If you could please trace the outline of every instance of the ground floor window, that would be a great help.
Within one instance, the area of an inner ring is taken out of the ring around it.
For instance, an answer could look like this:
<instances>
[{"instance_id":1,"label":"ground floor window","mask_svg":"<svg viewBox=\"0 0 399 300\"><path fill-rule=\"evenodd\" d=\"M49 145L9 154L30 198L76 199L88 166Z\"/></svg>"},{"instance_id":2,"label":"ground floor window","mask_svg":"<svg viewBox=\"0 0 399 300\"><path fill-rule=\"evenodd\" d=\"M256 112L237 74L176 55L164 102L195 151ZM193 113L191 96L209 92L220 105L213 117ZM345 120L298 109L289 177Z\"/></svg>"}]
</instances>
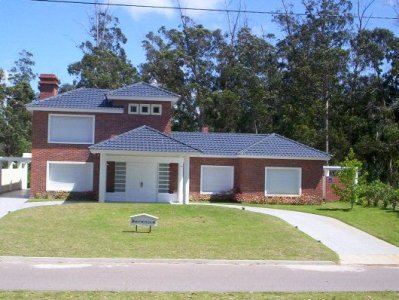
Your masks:
<instances>
[{"instance_id":1,"label":"ground floor window","mask_svg":"<svg viewBox=\"0 0 399 300\"><path fill-rule=\"evenodd\" d=\"M170 187L169 188L170 178L170 165L165 163L162 163L158 165L158 193L169 193Z\"/></svg>"},{"instance_id":2,"label":"ground floor window","mask_svg":"<svg viewBox=\"0 0 399 300\"><path fill-rule=\"evenodd\" d=\"M116 162L115 165L114 184L114 192L125 192L126 188L126 163L124 162Z\"/></svg>"},{"instance_id":3,"label":"ground floor window","mask_svg":"<svg viewBox=\"0 0 399 300\"><path fill-rule=\"evenodd\" d=\"M93 191L93 163L89 162L48 162L47 167L47 183L46 185L47 191L63 191L84 192Z\"/></svg>"},{"instance_id":4,"label":"ground floor window","mask_svg":"<svg viewBox=\"0 0 399 300\"><path fill-rule=\"evenodd\" d=\"M201 179L200 188L201 194L215 194L220 193L227 192L232 190L234 185L234 166L223 166L205 165L201 165Z\"/></svg>"},{"instance_id":5,"label":"ground floor window","mask_svg":"<svg viewBox=\"0 0 399 300\"><path fill-rule=\"evenodd\" d=\"M301 175L302 171L301 168L275 167L265 167L265 196L297 196L301 195Z\"/></svg>"}]
</instances>

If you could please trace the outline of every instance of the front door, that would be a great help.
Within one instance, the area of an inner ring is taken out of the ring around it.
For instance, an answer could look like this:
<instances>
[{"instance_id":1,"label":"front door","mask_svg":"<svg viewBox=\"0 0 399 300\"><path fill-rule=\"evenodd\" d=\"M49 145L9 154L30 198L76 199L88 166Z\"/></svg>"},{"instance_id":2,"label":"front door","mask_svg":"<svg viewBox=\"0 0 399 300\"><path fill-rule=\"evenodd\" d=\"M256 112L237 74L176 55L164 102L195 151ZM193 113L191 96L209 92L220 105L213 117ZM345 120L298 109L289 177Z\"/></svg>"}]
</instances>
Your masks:
<instances>
[{"instance_id":1,"label":"front door","mask_svg":"<svg viewBox=\"0 0 399 300\"><path fill-rule=\"evenodd\" d=\"M157 179L157 165L153 163L127 163L126 178L126 195L127 197L126 201L131 202L157 202L157 191L156 187Z\"/></svg>"}]
</instances>

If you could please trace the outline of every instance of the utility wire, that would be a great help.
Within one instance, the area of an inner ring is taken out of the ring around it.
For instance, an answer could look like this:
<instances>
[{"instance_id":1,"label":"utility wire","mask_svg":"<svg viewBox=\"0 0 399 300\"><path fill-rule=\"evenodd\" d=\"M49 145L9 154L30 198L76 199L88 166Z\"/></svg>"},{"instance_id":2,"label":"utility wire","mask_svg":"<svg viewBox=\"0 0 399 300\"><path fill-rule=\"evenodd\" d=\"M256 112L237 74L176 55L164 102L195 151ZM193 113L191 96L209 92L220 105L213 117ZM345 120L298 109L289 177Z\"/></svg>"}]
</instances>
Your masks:
<instances>
[{"instance_id":1,"label":"utility wire","mask_svg":"<svg viewBox=\"0 0 399 300\"><path fill-rule=\"evenodd\" d=\"M285 14L300 16L306 16L306 13L280 12L250 10L226 9L200 8L190 7L168 6L147 5L116 3L93 2L89 2L76 0L32 0L30 1L39 2L59 3L70 4L93 5L115 6L122 7L131 7L142 8L159 9L182 10L200 11L215 12L239 13L254 14L280 15L287 15ZM367 19L392 20L399 20L399 17L368 16L363 17ZM332 14L327 16L335 17L339 17L339 15L334 15ZM358 17L360 16L354 15L352 17Z\"/></svg>"}]
</instances>

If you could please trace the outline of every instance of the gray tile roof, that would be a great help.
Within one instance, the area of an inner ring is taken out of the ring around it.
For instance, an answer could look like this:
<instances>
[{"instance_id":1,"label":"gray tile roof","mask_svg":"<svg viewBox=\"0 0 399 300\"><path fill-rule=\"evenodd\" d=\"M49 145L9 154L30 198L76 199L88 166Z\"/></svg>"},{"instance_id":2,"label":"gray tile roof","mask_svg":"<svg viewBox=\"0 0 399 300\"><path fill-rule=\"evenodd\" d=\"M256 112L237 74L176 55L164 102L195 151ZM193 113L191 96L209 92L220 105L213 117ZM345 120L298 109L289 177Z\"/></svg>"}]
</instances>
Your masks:
<instances>
[{"instance_id":1,"label":"gray tile roof","mask_svg":"<svg viewBox=\"0 0 399 300\"><path fill-rule=\"evenodd\" d=\"M144 125L132 130L89 147L90 150L108 150L131 151L161 152L191 153L199 153L200 151L180 141L178 141L167 135L150 127Z\"/></svg>"},{"instance_id":2,"label":"gray tile roof","mask_svg":"<svg viewBox=\"0 0 399 300\"><path fill-rule=\"evenodd\" d=\"M303 158L301 157L314 158L328 158L330 157L327 153L295 141L284 137L277 134L271 134L266 137L258 142L242 150L237 154L241 155L258 156L263 156L292 157L296 157Z\"/></svg>"},{"instance_id":3,"label":"gray tile roof","mask_svg":"<svg viewBox=\"0 0 399 300\"><path fill-rule=\"evenodd\" d=\"M112 108L110 101L107 101L105 94L109 91L105 89L83 88L78 89L59 94L55 96L47 98L43 100L36 100L28 104L26 108L38 108L42 107L51 108L72 108L81 109L108 108L106 109Z\"/></svg>"},{"instance_id":4,"label":"gray tile roof","mask_svg":"<svg viewBox=\"0 0 399 300\"><path fill-rule=\"evenodd\" d=\"M116 96L125 97L162 97L179 97L179 95L156 86L143 82L139 82L134 84L117 89L109 92L108 95L110 97L118 97Z\"/></svg>"},{"instance_id":5,"label":"gray tile roof","mask_svg":"<svg viewBox=\"0 0 399 300\"><path fill-rule=\"evenodd\" d=\"M313 148L289 139L276 134L262 134L228 133L212 133L190 132L172 132L171 136L177 140L181 141L199 150L204 154L222 156L242 156L288 158L298 158L329 159L330 157L327 153Z\"/></svg>"},{"instance_id":6,"label":"gray tile roof","mask_svg":"<svg viewBox=\"0 0 399 300\"><path fill-rule=\"evenodd\" d=\"M200 150L205 154L214 155L237 155L240 151L253 144L261 140L267 136L262 134L236 133L213 133L191 132L172 132L171 136L176 139L196 148Z\"/></svg>"},{"instance_id":7,"label":"gray tile roof","mask_svg":"<svg viewBox=\"0 0 399 300\"><path fill-rule=\"evenodd\" d=\"M138 97L149 98L153 97L158 98L168 98L173 97L178 98L178 95L161 88L143 82L139 82L116 90L111 91L106 89L85 88L81 88L63 93L41 100L35 100L25 106L28 108L52 108L75 109L101 109L103 108L119 110L120 108L112 106L112 100L107 100L106 96L113 97L121 96L128 97Z\"/></svg>"}]
</instances>

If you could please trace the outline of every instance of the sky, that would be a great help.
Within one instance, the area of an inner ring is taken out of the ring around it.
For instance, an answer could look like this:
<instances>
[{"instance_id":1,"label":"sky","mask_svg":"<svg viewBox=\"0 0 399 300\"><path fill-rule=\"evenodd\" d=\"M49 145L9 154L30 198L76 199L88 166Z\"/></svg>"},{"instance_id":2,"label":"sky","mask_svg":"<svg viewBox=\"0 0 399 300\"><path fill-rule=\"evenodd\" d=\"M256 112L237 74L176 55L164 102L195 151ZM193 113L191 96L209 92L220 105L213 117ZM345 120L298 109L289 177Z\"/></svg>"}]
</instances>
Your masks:
<instances>
[{"instance_id":1,"label":"sky","mask_svg":"<svg viewBox=\"0 0 399 300\"><path fill-rule=\"evenodd\" d=\"M90 16L94 10L93 6L87 5L35 2L28 0L0 0L0 69L9 70L18 58L18 53L24 49L32 53L36 64L34 69L35 73L54 73L60 78L62 83L72 83L74 77L70 76L67 71L68 65L81 59L82 53L78 46L88 38L87 30ZM180 19L177 11L161 9L122 7L112 7L110 13L119 18L121 29L128 39L125 49L129 58L136 67L145 61L145 53L142 47L142 42L148 32L152 31L156 32L160 27L175 28L180 25ZM206 28L226 30L228 24L226 14L222 12L199 12L185 11L197 23L203 24ZM272 21L273 17L265 14L259 15L248 14L244 16L248 24L256 34L272 33L279 37L281 33L277 25ZM237 9L239 0L180 0L181 7L226 8L226 2L230 3L229 8ZM248 10L275 11L282 9L281 0L241 0L241 8ZM376 0L368 11L370 16L395 17L395 12L391 4L396 0ZM177 0L106 0L115 3L125 3L164 6L177 6ZM370 20L367 28L382 27L387 28L399 35L399 21L391 20ZM301 12L300 0L291 0L296 12ZM370 1L359 0L366 4ZM37 81L32 85L37 88Z\"/></svg>"}]
</instances>

